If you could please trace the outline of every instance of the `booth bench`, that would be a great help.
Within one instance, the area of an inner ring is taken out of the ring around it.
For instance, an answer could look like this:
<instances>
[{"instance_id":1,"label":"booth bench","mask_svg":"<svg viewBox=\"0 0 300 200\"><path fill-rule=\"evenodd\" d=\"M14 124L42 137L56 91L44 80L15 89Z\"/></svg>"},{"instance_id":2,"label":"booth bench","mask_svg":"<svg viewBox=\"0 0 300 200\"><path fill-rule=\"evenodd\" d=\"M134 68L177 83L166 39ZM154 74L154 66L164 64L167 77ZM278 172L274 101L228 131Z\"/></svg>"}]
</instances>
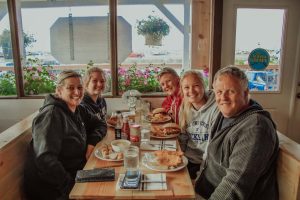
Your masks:
<instances>
[{"instance_id":1,"label":"booth bench","mask_svg":"<svg viewBox=\"0 0 300 200\"><path fill-rule=\"evenodd\" d=\"M11 127L0 134L0 200L24 200L23 188L22 184L23 178L23 167L26 155L28 145L31 139L31 132L32 120L37 115L37 111L20 122ZM279 189L279 200L300 200L300 145L278 132L278 136L280 141L280 150L277 165L277 173Z\"/></svg>"}]
</instances>

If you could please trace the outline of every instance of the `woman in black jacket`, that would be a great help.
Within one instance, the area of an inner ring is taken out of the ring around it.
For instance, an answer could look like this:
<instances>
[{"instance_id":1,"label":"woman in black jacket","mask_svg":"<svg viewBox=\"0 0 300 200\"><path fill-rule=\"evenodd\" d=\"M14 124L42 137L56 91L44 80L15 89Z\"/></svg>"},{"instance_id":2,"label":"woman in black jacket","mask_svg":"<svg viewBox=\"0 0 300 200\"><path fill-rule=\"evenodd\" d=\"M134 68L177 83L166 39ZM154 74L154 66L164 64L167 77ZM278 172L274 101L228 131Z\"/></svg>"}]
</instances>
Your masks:
<instances>
[{"instance_id":1,"label":"woman in black jacket","mask_svg":"<svg viewBox=\"0 0 300 200\"><path fill-rule=\"evenodd\" d=\"M80 74L71 70L60 72L57 82L56 93L46 96L44 103L39 113L33 121L32 130L32 140L30 144L27 160L25 165L24 178L24 188L28 199L44 199L42 200L68 199L68 195L74 184L75 175L78 170L83 168L94 147L106 134L107 129L105 121L101 120L80 105L83 95L83 88Z\"/></svg>"},{"instance_id":2,"label":"woman in black jacket","mask_svg":"<svg viewBox=\"0 0 300 200\"><path fill-rule=\"evenodd\" d=\"M107 105L105 99L101 96L103 91L104 91L106 83L106 79L105 72L101 69L97 67L92 67L87 70L85 75L84 78L84 83L85 93L83 99L81 103L84 107L94 114L100 119L106 120L107 110Z\"/></svg>"}]
</instances>

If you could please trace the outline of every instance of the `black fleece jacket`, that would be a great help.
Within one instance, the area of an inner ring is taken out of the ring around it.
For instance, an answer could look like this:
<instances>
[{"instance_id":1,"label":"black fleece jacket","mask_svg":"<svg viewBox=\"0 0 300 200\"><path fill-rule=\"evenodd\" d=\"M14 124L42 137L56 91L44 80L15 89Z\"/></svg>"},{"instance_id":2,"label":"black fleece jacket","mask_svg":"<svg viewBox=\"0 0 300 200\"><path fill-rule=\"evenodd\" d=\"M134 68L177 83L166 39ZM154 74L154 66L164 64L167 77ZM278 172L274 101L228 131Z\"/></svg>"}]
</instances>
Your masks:
<instances>
[{"instance_id":1,"label":"black fleece jacket","mask_svg":"<svg viewBox=\"0 0 300 200\"><path fill-rule=\"evenodd\" d=\"M85 94L81 103L81 105L91 112L93 113L100 119L106 120L107 110L107 106L106 102L104 98L100 97L97 98L96 102L94 102L92 98L86 93Z\"/></svg>"},{"instance_id":2,"label":"black fleece jacket","mask_svg":"<svg viewBox=\"0 0 300 200\"><path fill-rule=\"evenodd\" d=\"M99 120L96 116L92 114L82 106L78 106L74 113L70 111L66 103L62 100L57 98L53 95L48 95L45 99L44 104L39 113L33 121L32 128L32 140L29 147L28 157L25 166L24 178L26 191L29 196L36 196L36 194L39 190L44 191L42 187L47 187L62 196L67 196L74 182L76 171L83 168L86 162L85 155L88 144L95 145L106 135L107 129L105 121ZM42 199L50 195L44 192L40 198Z\"/></svg>"}]
</instances>

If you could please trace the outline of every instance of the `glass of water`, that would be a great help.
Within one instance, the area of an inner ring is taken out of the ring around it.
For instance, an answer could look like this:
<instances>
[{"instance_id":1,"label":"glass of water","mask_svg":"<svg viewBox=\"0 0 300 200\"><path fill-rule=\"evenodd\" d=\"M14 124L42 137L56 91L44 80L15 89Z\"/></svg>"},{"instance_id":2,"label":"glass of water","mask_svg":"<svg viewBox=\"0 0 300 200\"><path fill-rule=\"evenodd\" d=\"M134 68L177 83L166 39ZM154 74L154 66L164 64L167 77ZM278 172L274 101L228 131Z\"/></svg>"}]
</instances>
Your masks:
<instances>
[{"instance_id":1,"label":"glass of water","mask_svg":"<svg viewBox=\"0 0 300 200\"><path fill-rule=\"evenodd\" d=\"M136 146L130 146L129 148L125 150L124 155L124 166L125 170L129 171L138 172L139 168L139 148Z\"/></svg>"},{"instance_id":2,"label":"glass of water","mask_svg":"<svg viewBox=\"0 0 300 200\"><path fill-rule=\"evenodd\" d=\"M141 134L141 142L144 143L148 144L150 141L150 128L147 127L147 128L142 127Z\"/></svg>"}]
</instances>

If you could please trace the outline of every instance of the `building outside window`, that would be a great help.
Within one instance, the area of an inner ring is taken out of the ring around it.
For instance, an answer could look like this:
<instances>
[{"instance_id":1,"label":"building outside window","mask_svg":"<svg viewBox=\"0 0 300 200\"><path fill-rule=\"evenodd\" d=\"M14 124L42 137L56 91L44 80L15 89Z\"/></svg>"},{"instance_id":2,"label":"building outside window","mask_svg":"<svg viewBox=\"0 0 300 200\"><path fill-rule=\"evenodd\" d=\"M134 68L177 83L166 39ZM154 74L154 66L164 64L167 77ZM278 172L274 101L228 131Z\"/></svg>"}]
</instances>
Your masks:
<instances>
[{"instance_id":1,"label":"building outside window","mask_svg":"<svg viewBox=\"0 0 300 200\"><path fill-rule=\"evenodd\" d=\"M250 91L267 92L278 92L280 89L280 77L282 69L280 59L281 61L282 42L284 18L285 13L283 9L265 9L243 8L238 8L237 11L236 39L235 56L235 64L244 69L249 81L249 87ZM250 67L248 60L249 55L254 49L261 48L267 51L270 57L268 66L262 70L257 70Z\"/></svg>"},{"instance_id":2,"label":"building outside window","mask_svg":"<svg viewBox=\"0 0 300 200\"><path fill-rule=\"evenodd\" d=\"M116 13L110 13L110 1L106 0L92 1L77 1L68 0L64 1L21 1L20 15L22 20L19 24L23 31L23 45L21 62L22 81L25 96L43 95L54 92L56 75L63 69L73 69L83 74L88 67L95 66L104 69L107 75L107 84L106 95L112 95L113 88L119 92L115 95L120 95L128 89L136 89L147 95L162 94L156 76L163 67L172 67L180 74L185 70L192 68L191 63L191 31L192 1L154 1L150 0L146 2L128 1L119 0L116 4ZM1 42L4 37L7 44L3 44L0 53L0 85L7 90L11 87L10 91L6 92L1 88L0 96L16 96L16 83L14 75L13 53L10 42L9 19L7 9L0 22ZM117 30L115 46L111 46L111 15L116 15ZM150 29L152 19L152 29L156 29L156 36L159 41L153 42L153 36L142 31ZM114 86L112 79L114 68L117 72L118 85ZM111 65L113 56L117 57L116 66ZM208 81L208 68L204 69L204 74ZM116 55L112 55L112 48L118 49ZM143 28L142 25L149 25Z\"/></svg>"}]
</instances>

